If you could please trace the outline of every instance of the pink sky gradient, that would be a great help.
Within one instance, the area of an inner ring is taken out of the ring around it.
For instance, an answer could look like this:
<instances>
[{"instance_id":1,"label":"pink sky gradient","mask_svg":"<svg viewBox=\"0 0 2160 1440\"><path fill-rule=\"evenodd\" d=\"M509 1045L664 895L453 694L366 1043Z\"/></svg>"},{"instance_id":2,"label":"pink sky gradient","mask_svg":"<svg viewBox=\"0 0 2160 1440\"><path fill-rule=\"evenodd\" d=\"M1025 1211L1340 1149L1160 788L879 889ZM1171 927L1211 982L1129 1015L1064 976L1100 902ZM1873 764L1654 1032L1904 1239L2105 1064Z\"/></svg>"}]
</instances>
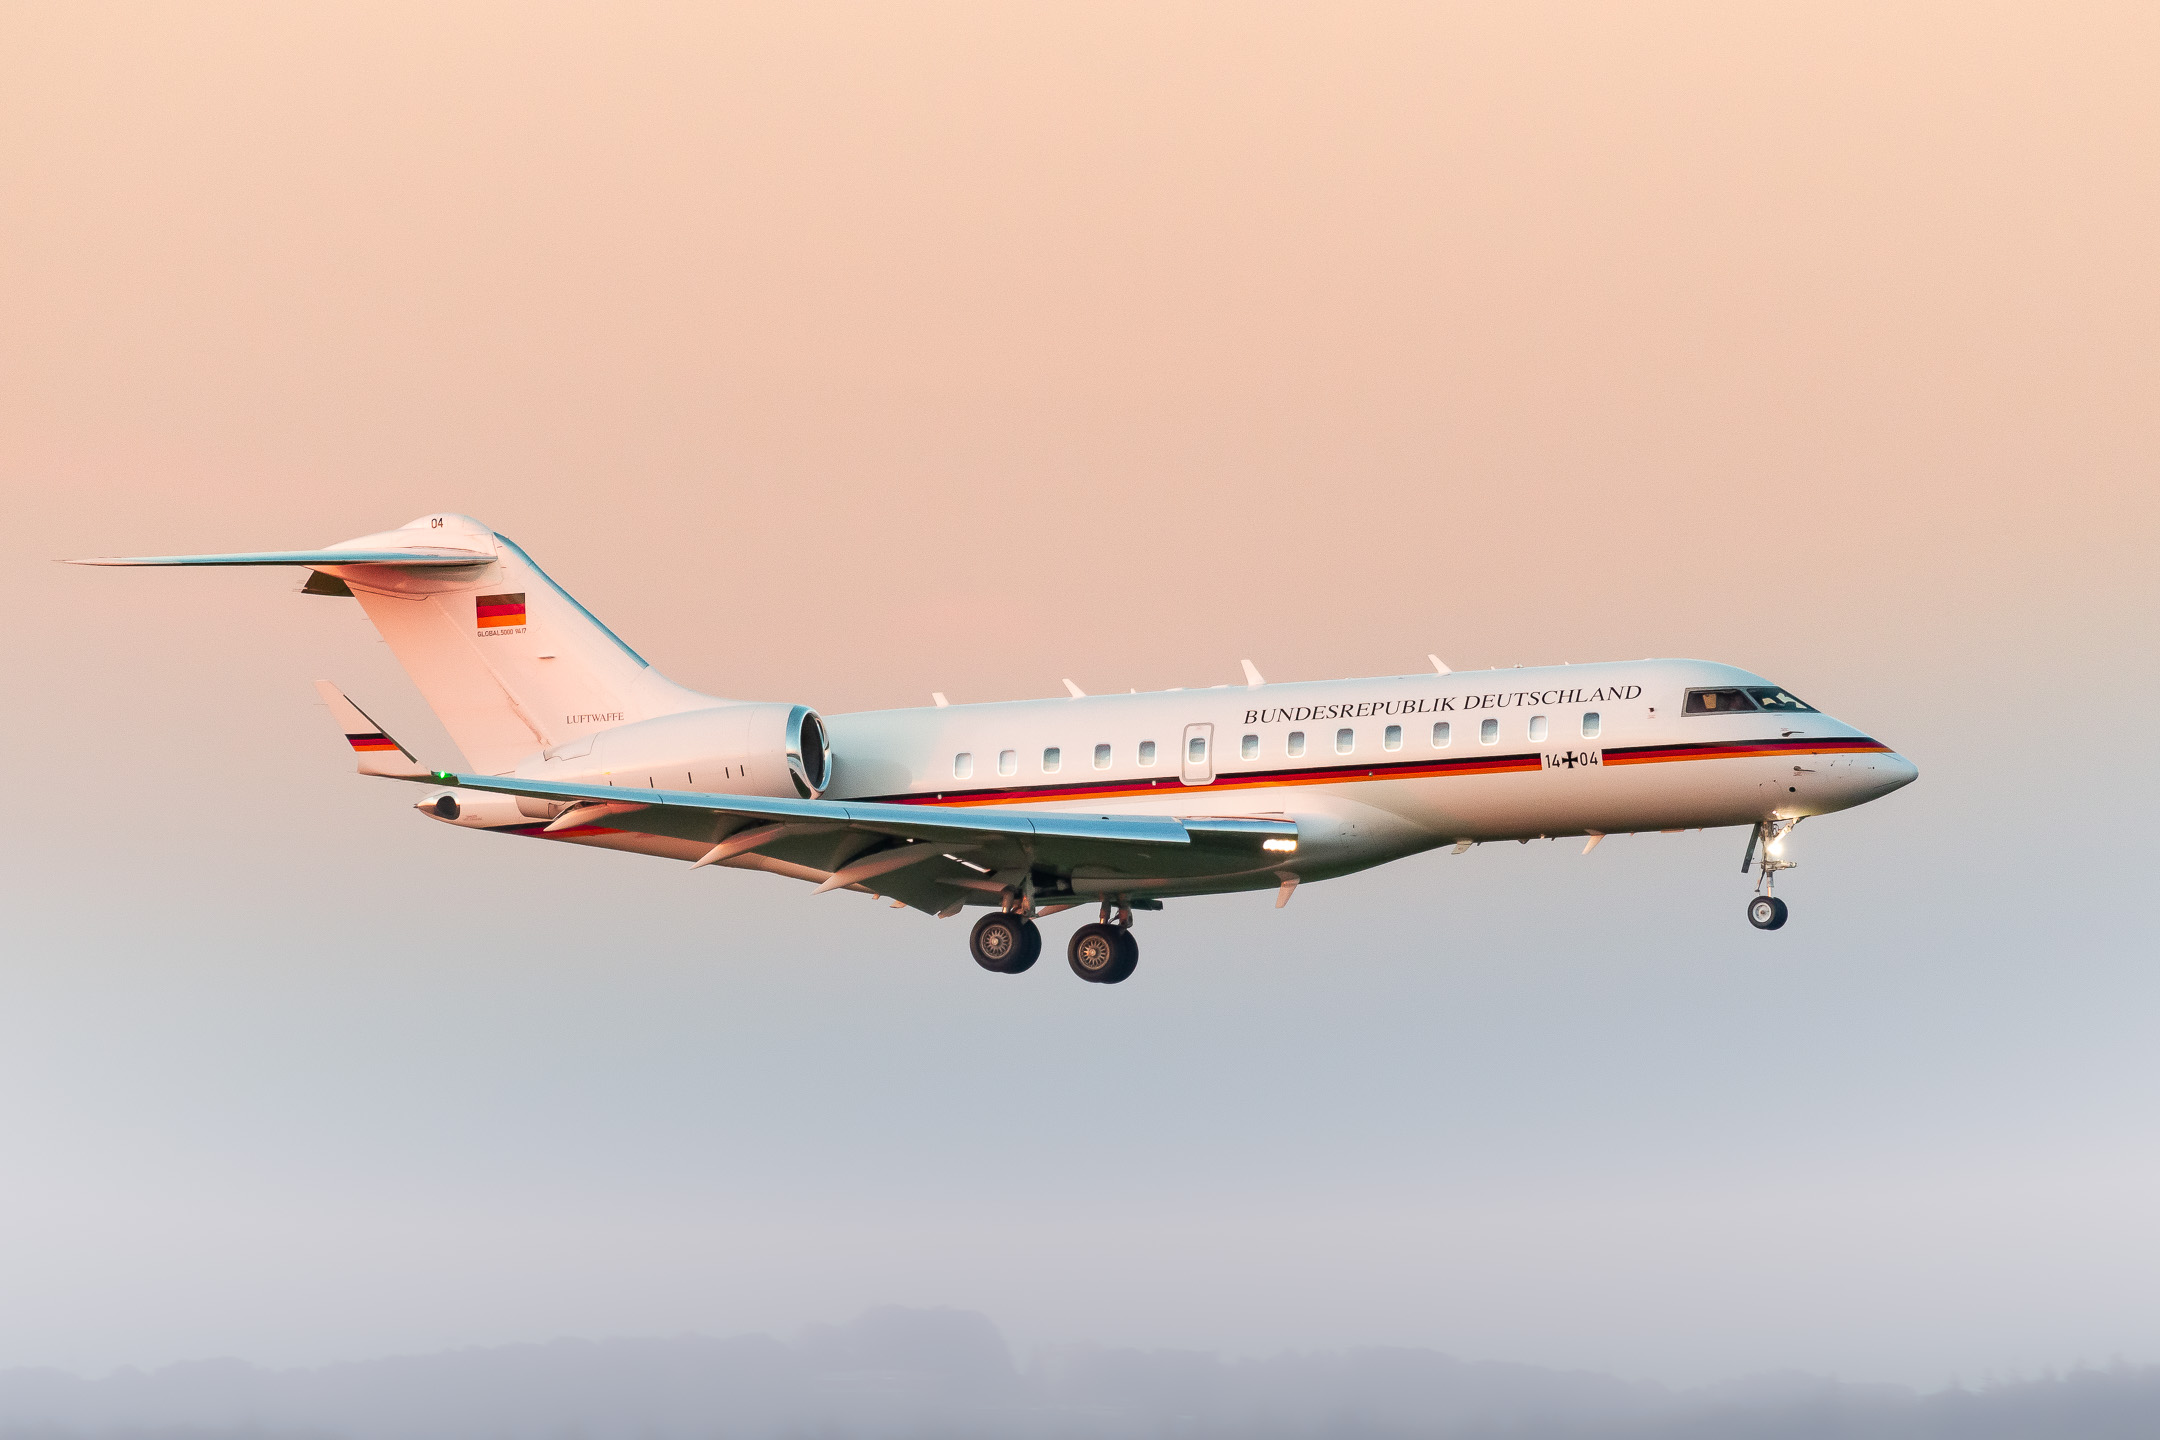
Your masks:
<instances>
[{"instance_id":1,"label":"pink sky gradient","mask_svg":"<svg viewBox=\"0 0 2160 1440\"><path fill-rule=\"evenodd\" d=\"M794 1324L879 1300L980 1305L1019 1336L1257 1347L1381 1340L1687 1379L1785 1363L1933 1382L1950 1369L2160 1354L2153 1244L2151 934L2127 918L2151 810L2160 427L2160 12L2147 5L103 6L0 3L0 562L18 796L7 906L37 939L0 1002L1 1130L39 1182L0 1211L24 1301L0 1304L0 1362L107 1363L229 1350L271 1360L552 1334ZM1279 680L1669 654L1753 667L1914 756L1918 786L1810 836L1783 959L1750 949L1724 835L1574 865L1524 850L1463 881L1437 862L1301 896L1282 916L1204 907L1163 924L1159 988L1081 1027L1048 975L1020 1029L975 982L950 926L448 833L344 772L306 682L326 674L431 760L448 745L349 604L293 598L277 575L80 572L58 557L314 546L445 507L493 524L675 679L717 693L845 709L1236 681L1241 656ZM919 1035L990 1067L1120 1057L1140 1115L1122 1128L1068 1094L985 1150L966 1065L922 1060ZM672 1168L731 1124L679 1098L808 1053L834 1068L801 1124L729 1140L803 1190ZM1072 1173L1115 1174L1134 1229L1100 1241L955 1224L987 1192L1017 1215L1062 1213ZM1288 1050L1308 1074L1287 1133L1225 1107L1195 1141L1151 1101L1279 1068ZM1330 1180L1314 1192L1240 1188L1303 1138ZM1379 1087L1478 1100L1345 1121ZM926 1114L946 1119L873 1177L848 1167ZM1494 1239L1475 1255L1419 1249L1442 1212ZM1605 1020L1623 1015L1675 1070L1654 1083ZM125 1182L146 1152L172 1157L171 1206ZM848 1097L898 1084L921 1108L868 1118ZM576 1189L596 1169L683 1207ZM1381 1053L1474 1066L1376 1075ZM1391 1169L1408 1154L1463 1157L1463 1174ZM407 954L409 925L471 944ZM1689 1108L1722 1086L1734 1131Z\"/></svg>"}]
</instances>

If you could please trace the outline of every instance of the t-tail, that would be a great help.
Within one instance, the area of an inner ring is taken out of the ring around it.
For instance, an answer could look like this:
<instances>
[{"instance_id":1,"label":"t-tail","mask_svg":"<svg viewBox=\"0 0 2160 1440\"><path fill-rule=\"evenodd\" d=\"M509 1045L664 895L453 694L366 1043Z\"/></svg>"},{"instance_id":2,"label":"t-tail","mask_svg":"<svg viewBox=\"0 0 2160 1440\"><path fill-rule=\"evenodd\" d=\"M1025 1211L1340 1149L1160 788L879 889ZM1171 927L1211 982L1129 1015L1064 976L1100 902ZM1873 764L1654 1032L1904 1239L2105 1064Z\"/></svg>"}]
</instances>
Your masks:
<instances>
[{"instance_id":1,"label":"t-tail","mask_svg":"<svg viewBox=\"0 0 2160 1440\"><path fill-rule=\"evenodd\" d=\"M500 774L534 752L614 726L730 703L677 686L657 671L542 571L515 543L466 516L444 513L421 516L403 527L314 550L88 560L75 563L122 566L303 566L311 572L304 593L356 598L476 773Z\"/></svg>"}]
</instances>

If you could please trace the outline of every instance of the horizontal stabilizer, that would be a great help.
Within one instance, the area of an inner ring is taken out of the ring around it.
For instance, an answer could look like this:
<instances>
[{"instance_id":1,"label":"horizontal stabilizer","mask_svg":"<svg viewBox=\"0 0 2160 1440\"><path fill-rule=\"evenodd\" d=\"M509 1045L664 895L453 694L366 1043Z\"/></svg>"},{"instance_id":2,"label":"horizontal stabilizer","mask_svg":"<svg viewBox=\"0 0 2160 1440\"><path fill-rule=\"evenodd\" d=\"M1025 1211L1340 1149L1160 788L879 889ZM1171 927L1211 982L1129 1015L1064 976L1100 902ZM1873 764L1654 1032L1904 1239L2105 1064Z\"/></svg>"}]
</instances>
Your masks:
<instances>
[{"instance_id":1,"label":"horizontal stabilizer","mask_svg":"<svg viewBox=\"0 0 2160 1440\"><path fill-rule=\"evenodd\" d=\"M98 566L258 566L295 565L313 568L358 565L434 568L484 564L495 559L494 554L445 547L439 548L382 550L339 550L335 549L171 556L83 559L67 563Z\"/></svg>"},{"instance_id":2,"label":"horizontal stabilizer","mask_svg":"<svg viewBox=\"0 0 2160 1440\"><path fill-rule=\"evenodd\" d=\"M329 681L318 680L316 686L333 719L356 756L360 774L406 779L424 779L430 773L419 764L414 756L385 732Z\"/></svg>"}]
</instances>

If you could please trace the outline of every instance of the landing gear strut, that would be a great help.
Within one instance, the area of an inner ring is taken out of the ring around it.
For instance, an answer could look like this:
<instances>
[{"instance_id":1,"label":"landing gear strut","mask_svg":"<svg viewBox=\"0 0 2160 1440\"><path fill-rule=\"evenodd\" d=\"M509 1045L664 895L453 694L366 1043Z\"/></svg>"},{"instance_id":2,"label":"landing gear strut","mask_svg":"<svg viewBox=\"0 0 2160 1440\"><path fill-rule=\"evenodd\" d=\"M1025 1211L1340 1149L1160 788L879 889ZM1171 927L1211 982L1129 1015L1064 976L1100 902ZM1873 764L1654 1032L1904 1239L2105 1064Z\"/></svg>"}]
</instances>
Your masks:
<instances>
[{"instance_id":1,"label":"landing gear strut","mask_svg":"<svg viewBox=\"0 0 2160 1440\"><path fill-rule=\"evenodd\" d=\"M1762 852L1757 868L1757 893L1747 906L1748 921L1759 930L1776 930L1786 923L1788 912L1787 904L1775 895L1775 876L1780 871L1796 867L1798 862L1784 858L1784 837L1798 822L1798 817L1769 819L1758 823L1752 830L1741 872L1746 873L1760 843Z\"/></svg>"},{"instance_id":2,"label":"landing gear strut","mask_svg":"<svg viewBox=\"0 0 2160 1440\"><path fill-rule=\"evenodd\" d=\"M1040 932L1032 920L1013 913L995 912L978 919L970 935L970 950L977 963L985 969L996 973L1017 974L1025 971L1033 965L1040 954L1042 943Z\"/></svg>"}]
</instances>

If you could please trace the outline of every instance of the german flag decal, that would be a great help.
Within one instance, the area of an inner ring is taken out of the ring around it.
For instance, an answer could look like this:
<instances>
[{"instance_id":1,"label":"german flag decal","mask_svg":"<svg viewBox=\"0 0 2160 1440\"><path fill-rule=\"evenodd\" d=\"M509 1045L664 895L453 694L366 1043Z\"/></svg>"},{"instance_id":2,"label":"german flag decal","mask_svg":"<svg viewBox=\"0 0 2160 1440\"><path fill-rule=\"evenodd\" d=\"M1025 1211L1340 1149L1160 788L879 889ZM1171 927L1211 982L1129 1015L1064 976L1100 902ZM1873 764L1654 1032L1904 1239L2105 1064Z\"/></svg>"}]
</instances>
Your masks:
<instances>
[{"instance_id":1,"label":"german flag decal","mask_svg":"<svg viewBox=\"0 0 2160 1440\"><path fill-rule=\"evenodd\" d=\"M521 593L478 596L476 602L476 619L478 632L485 634L527 626L525 593Z\"/></svg>"},{"instance_id":2,"label":"german flag decal","mask_svg":"<svg viewBox=\"0 0 2160 1440\"><path fill-rule=\"evenodd\" d=\"M359 734L348 734L346 738L355 752L378 752L399 751L403 748L385 734L378 732Z\"/></svg>"}]
</instances>

